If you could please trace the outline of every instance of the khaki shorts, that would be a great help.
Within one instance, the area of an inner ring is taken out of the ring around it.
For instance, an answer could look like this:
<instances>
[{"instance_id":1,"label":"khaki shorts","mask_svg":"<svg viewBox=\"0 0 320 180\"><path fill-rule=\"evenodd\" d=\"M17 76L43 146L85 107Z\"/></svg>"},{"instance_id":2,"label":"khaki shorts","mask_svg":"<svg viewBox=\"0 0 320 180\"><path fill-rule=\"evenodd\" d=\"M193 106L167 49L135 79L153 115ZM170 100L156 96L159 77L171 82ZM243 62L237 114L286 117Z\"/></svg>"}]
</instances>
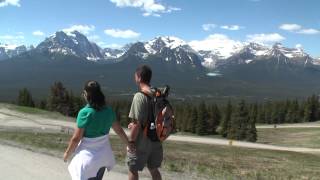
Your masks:
<instances>
[{"instance_id":1,"label":"khaki shorts","mask_svg":"<svg viewBox=\"0 0 320 180\"><path fill-rule=\"evenodd\" d=\"M130 171L142 171L145 166L146 166L150 169L160 168L163 158L163 152L162 143L160 142L153 142L147 138L145 137L141 137L139 141L136 144L136 153L134 154L127 152L127 155L126 162L128 166Z\"/></svg>"}]
</instances>

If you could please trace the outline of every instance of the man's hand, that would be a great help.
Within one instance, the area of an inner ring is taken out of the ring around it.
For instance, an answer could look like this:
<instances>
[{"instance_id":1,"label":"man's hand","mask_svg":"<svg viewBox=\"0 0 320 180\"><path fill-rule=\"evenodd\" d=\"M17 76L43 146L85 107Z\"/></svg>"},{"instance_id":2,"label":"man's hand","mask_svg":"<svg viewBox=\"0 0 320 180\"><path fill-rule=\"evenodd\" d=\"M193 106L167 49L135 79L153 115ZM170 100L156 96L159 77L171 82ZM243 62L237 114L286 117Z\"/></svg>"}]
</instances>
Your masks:
<instances>
[{"instance_id":1,"label":"man's hand","mask_svg":"<svg viewBox=\"0 0 320 180\"><path fill-rule=\"evenodd\" d=\"M129 142L128 147L127 145L127 150L128 152L133 154L134 153L136 152L136 147L134 142Z\"/></svg>"},{"instance_id":2,"label":"man's hand","mask_svg":"<svg viewBox=\"0 0 320 180\"><path fill-rule=\"evenodd\" d=\"M128 129L131 130L134 125L134 123L132 122L128 124Z\"/></svg>"}]
</instances>

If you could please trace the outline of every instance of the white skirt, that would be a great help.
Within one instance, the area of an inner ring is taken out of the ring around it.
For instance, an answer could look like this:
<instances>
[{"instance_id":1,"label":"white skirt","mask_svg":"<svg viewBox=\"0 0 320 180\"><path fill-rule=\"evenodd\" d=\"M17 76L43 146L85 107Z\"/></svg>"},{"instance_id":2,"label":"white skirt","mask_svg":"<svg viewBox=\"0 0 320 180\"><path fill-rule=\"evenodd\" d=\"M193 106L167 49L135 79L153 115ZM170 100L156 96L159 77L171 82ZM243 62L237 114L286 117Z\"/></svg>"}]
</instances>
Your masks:
<instances>
[{"instance_id":1,"label":"white skirt","mask_svg":"<svg viewBox=\"0 0 320 180\"><path fill-rule=\"evenodd\" d=\"M115 159L111 147L109 140L109 135L99 137L95 138L83 138L76 149L75 154L71 162L68 167L69 172L73 180L86 180L92 177L96 177L98 171L101 167L105 167L109 172L113 168L115 164Z\"/></svg>"}]
</instances>

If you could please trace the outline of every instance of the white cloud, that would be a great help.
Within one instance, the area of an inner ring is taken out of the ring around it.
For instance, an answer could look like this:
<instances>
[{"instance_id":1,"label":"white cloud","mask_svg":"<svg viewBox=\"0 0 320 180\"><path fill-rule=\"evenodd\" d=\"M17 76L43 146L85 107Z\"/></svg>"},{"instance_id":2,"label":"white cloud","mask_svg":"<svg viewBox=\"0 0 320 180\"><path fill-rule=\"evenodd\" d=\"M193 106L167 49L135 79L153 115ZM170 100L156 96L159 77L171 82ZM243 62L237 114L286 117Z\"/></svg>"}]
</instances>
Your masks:
<instances>
[{"instance_id":1,"label":"white cloud","mask_svg":"<svg viewBox=\"0 0 320 180\"><path fill-rule=\"evenodd\" d=\"M107 44L105 47L116 49L119 49L123 47L122 45L116 44Z\"/></svg>"},{"instance_id":2,"label":"white cloud","mask_svg":"<svg viewBox=\"0 0 320 180\"><path fill-rule=\"evenodd\" d=\"M159 14L164 13L170 13L174 11L179 11L182 9L175 7L168 7L162 4L157 2L154 0L109 0L113 3L116 4L117 7L127 7L140 8L143 12L143 16L154 16L158 17L162 16Z\"/></svg>"},{"instance_id":3,"label":"white cloud","mask_svg":"<svg viewBox=\"0 0 320 180\"><path fill-rule=\"evenodd\" d=\"M298 30L302 28L302 26L297 24L283 24L279 26L280 29L288 31L294 31Z\"/></svg>"},{"instance_id":4,"label":"white cloud","mask_svg":"<svg viewBox=\"0 0 320 180\"><path fill-rule=\"evenodd\" d=\"M74 31L78 31L82 33L87 35L88 34L92 31L96 30L95 29L95 26L91 25L73 25L68 28L63 29L64 32L69 33L70 33Z\"/></svg>"},{"instance_id":5,"label":"white cloud","mask_svg":"<svg viewBox=\"0 0 320 180\"><path fill-rule=\"evenodd\" d=\"M46 34L39 30L36 31L35 30L32 34L35 36L44 36Z\"/></svg>"},{"instance_id":6,"label":"white cloud","mask_svg":"<svg viewBox=\"0 0 320 180\"><path fill-rule=\"evenodd\" d=\"M272 33L270 34L255 34L247 35L247 41L251 42L262 43L262 44L267 43L265 44L271 43L283 41L286 38L277 33Z\"/></svg>"},{"instance_id":7,"label":"white cloud","mask_svg":"<svg viewBox=\"0 0 320 180\"><path fill-rule=\"evenodd\" d=\"M216 27L216 25L214 24L203 24L202 27L204 31L210 31Z\"/></svg>"},{"instance_id":8,"label":"white cloud","mask_svg":"<svg viewBox=\"0 0 320 180\"><path fill-rule=\"evenodd\" d=\"M295 47L298 49L302 49L304 47L300 44L296 44Z\"/></svg>"},{"instance_id":9,"label":"white cloud","mask_svg":"<svg viewBox=\"0 0 320 180\"><path fill-rule=\"evenodd\" d=\"M302 29L298 31L297 32L297 33L302 34L306 34L310 35L319 34L320 32L320 30L315 29L311 28L307 29Z\"/></svg>"},{"instance_id":10,"label":"white cloud","mask_svg":"<svg viewBox=\"0 0 320 180\"><path fill-rule=\"evenodd\" d=\"M107 29L103 32L108 35L116 38L136 38L140 36L140 33L135 32L129 29L128 30L112 29Z\"/></svg>"},{"instance_id":11,"label":"white cloud","mask_svg":"<svg viewBox=\"0 0 320 180\"><path fill-rule=\"evenodd\" d=\"M16 36L10 35L2 35L4 36L0 36L0 39L5 40L20 40L24 39L24 36L20 35Z\"/></svg>"},{"instance_id":12,"label":"white cloud","mask_svg":"<svg viewBox=\"0 0 320 180\"><path fill-rule=\"evenodd\" d=\"M319 30L312 28L304 28L300 25L296 24L283 24L279 26L280 29L296 33L303 34L311 35L318 34L320 33L320 30Z\"/></svg>"},{"instance_id":13,"label":"white cloud","mask_svg":"<svg viewBox=\"0 0 320 180\"><path fill-rule=\"evenodd\" d=\"M22 35L18 33L16 34L18 35L0 35L0 40L1 44L6 44L12 46L12 47L17 46L25 43L24 42L25 37Z\"/></svg>"},{"instance_id":14,"label":"white cloud","mask_svg":"<svg viewBox=\"0 0 320 180\"><path fill-rule=\"evenodd\" d=\"M231 39L227 36L223 34L213 34L202 40L196 40L189 42L189 45L194 49L198 51L201 50L207 51L211 51L218 50L221 54L218 55L225 58L227 57L231 56L232 52L239 50L242 47L243 43L239 41L236 41Z\"/></svg>"},{"instance_id":15,"label":"white cloud","mask_svg":"<svg viewBox=\"0 0 320 180\"><path fill-rule=\"evenodd\" d=\"M100 40L100 36L96 35L90 35L92 36L88 36L88 39L91 41L96 41Z\"/></svg>"},{"instance_id":16,"label":"white cloud","mask_svg":"<svg viewBox=\"0 0 320 180\"><path fill-rule=\"evenodd\" d=\"M181 11L181 8L173 7L168 7L167 10L168 13L170 13L174 11Z\"/></svg>"},{"instance_id":17,"label":"white cloud","mask_svg":"<svg viewBox=\"0 0 320 180\"><path fill-rule=\"evenodd\" d=\"M98 45L103 48L107 48L118 49L122 48L123 46L118 44L112 43L114 44L108 44L102 41L100 41L96 43Z\"/></svg>"},{"instance_id":18,"label":"white cloud","mask_svg":"<svg viewBox=\"0 0 320 180\"><path fill-rule=\"evenodd\" d=\"M3 7L11 5L12 6L20 7L21 5L20 4L20 0L0 0L0 7Z\"/></svg>"},{"instance_id":19,"label":"white cloud","mask_svg":"<svg viewBox=\"0 0 320 180\"><path fill-rule=\"evenodd\" d=\"M239 30L244 28L244 27L237 25L224 25L219 27L222 29L230 30L234 31Z\"/></svg>"}]
</instances>

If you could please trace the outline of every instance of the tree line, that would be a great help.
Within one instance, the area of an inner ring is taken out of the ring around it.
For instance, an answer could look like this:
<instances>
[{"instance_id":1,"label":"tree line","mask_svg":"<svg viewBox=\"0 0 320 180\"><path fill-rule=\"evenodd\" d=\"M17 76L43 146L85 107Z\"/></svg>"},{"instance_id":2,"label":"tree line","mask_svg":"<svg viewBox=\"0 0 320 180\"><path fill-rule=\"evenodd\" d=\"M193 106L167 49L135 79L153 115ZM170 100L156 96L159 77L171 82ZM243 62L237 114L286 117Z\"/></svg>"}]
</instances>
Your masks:
<instances>
[{"instance_id":1,"label":"tree line","mask_svg":"<svg viewBox=\"0 0 320 180\"><path fill-rule=\"evenodd\" d=\"M175 114L175 127L178 132L184 132L193 133L199 135L216 135L220 134L221 136L229 139L250 141L254 143L257 139L256 123L267 124L295 123L302 122L310 122L317 121L320 116L320 111L319 96L313 95L302 101L295 100L273 101L268 101L260 103L248 103L243 100L239 102L229 102L225 105L218 105L214 103L206 103L203 101L197 104L191 102L173 103ZM31 93L25 88L19 91L17 104L23 106L35 107L51 111L55 111L67 116L76 117L78 112L85 104L84 99L78 95L74 95L72 91L67 90L61 82L56 82L51 86L48 98L36 103L33 99ZM128 116L131 104L131 100L109 100L108 104L112 106L121 125L125 127L129 124L130 120Z\"/></svg>"}]
</instances>

